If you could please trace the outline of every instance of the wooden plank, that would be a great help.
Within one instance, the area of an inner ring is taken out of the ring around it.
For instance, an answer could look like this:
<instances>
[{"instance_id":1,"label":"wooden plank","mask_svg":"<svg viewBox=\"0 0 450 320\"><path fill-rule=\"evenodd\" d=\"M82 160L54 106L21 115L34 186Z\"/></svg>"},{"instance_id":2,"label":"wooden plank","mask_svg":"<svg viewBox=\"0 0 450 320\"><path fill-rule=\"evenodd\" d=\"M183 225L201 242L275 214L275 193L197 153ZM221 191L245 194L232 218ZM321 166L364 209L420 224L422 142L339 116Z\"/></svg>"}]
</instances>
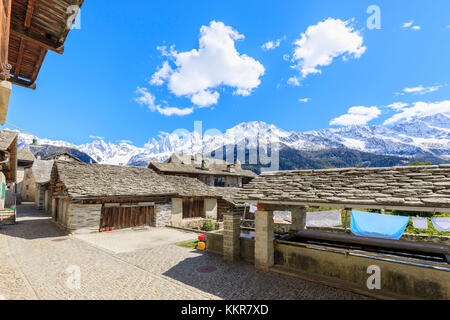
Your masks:
<instances>
[{"instance_id":1,"label":"wooden plank","mask_svg":"<svg viewBox=\"0 0 450 320\"><path fill-rule=\"evenodd\" d=\"M25 19L24 26L26 29L29 29L31 25L31 19L33 15L34 9L35 0L28 0L26 15Z\"/></svg>"},{"instance_id":2,"label":"wooden plank","mask_svg":"<svg viewBox=\"0 0 450 320\"><path fill-rule=\"evenodd\" d=\"M64 53L64 45L60 44L61 43L56 43L40 35L33 33L21 26L16 25L12 24L10 28L10 32L17 37L27 40L36 44L42 47L60 54Z\"/></svg>"},{"instance_id":3,"label":"wooden plank","mask_svg":"<svg viewBox=\"0 0 450 320\"><path fill-rule=\"evenodd\" d=\"M20 77L20 73L22 66L23 57L26 43L26 40L22 39L20 41L19 51L16 65L13 72L15 77L18 78Z\"/></svg>"},{"instance_id":4,"label":"wooden plank","mask_svg":"<svg viewBox=\"0 0 450 320\"><path fill-rule=\"evenodd\" d=\"M6 80L9 78L10 66L8 62L9 43L10 35L11 6L12 0L1 0L0 3L0 80Z\"/></svg>"}]
</instances>

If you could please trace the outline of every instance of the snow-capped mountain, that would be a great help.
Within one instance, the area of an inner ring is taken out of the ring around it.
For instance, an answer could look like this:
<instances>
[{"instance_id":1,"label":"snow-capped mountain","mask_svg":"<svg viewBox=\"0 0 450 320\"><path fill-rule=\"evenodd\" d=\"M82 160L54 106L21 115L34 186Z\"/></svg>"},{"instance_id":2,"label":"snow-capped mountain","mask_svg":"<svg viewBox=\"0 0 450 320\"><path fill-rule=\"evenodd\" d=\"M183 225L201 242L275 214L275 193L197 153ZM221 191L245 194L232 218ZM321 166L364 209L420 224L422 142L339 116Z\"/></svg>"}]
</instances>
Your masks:
<instances>
[{"instance_id":1,"label":"snow-capped mountain","mask_svg":"<svg viewBox=\"0 0 450 320\"><path fill-rule=\"evenodd\" d=\"M317 151L335 148L345 148L382 155L413 157L420 155L439 157L443 159L450 159L450 114L438 114L433 116L418 118L400 123L390 128L382 126L364 126L356 125L339 128L330 128L317 131L300 132L283 130L265 122L254 122L242 123L221 134L207 132L202 135L197 132L186 133L182 136L176 133L162 133L156 138L151 139L144 147L139 147L126 143L116 144L98 140L78 146L64 141L54 141L46 139L38 139L38 143L42 145L62 146L76 149L85 153L102 164L143 165L149 161L166 161L173 152L189 154L203 153L208 154L225 146L245 145L247 149L255 149L260 141L279 141L282 146L301 151ZM33 137L26 134L20 134L19 146L23 147L33 142Z\"/></svg>"}]
</instances>

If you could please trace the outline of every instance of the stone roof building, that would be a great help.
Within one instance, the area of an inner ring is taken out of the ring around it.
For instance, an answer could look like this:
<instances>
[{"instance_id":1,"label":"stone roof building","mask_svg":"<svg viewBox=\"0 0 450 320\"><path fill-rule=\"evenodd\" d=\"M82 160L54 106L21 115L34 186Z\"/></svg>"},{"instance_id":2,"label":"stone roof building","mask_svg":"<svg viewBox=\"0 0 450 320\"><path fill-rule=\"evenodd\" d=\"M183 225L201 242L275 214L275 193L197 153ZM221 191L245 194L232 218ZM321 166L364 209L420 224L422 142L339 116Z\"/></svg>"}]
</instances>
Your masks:
<instances>
[{"instance_id":1,"label":"stone roof building","mask_svg":"<svg viewBox=\"0 0 450 320\"><path fill-rule=\"evenodd\" d=\"M166 175L174 175L187 176L197 178L208 185L219 187L241 187L252 179L258 175L248 170L244 170L239 162L233 163L228 163L224 161L215 159L205 158L200 155L191 156L179 154L173 154L167 163L155 162L151 162L148 167L154 170L158 173Z\"/></svg>"},{"instance_id":2,"label":"stone roof building","mask_svg":"<svg viewBox=\"0 0 450 320\"><path fill-rule=\"evenodd\" d=\"M71 161L75 161L82 162L80 159L73 155L67 152L58 152L60 153L53 154L42 158L42 160L51 160L55 161L56 160Z\"/></svg>"},{"instance_id":3,"label":"stone roof building","mask_svg":"<svg viewBox=\"0 0 450 320\"><path fill-rule=\"evenodd\" d=\"M28 149L24 149L18 148L17 151L18 165L21 166L25 166L32 165L35 160L35 158L32 152Z\"/></svg>"},{"instance_id":4,"label":"stone roof building","mask_svg":"<svg viewBox=\"0 0 450 320\"><path fill-rule=\"evenodd\" d=\"M168 176L160 175L148 168L90 164L77 162L55 161L51 171L50 192L51 204L50 208L53 218L58 224L69 232L78 231L97 231L103 226L113 226L119 228L123 228L143 226L164 226L169 225L181 227L188 227L201 226L205 219L217 220L217 201L221 196L216 193L215 189L194 178L179 176Z\"/></svg>"},{"instance_id":5,"label":"stone roof building","mask_svg":"<svg viewBox=\"0 0 450 320\"><path fill-rule=\"evenodd\" d=\"M264 203L277 203L302 205L386 209L402 209L416 211L431 211L450 210L450 165L433 166L413 166L382 168L356 168L316 170L283 171L263 174L255 179L238 192L235 199L242 201Z\"/></svg>"}]
</instances>

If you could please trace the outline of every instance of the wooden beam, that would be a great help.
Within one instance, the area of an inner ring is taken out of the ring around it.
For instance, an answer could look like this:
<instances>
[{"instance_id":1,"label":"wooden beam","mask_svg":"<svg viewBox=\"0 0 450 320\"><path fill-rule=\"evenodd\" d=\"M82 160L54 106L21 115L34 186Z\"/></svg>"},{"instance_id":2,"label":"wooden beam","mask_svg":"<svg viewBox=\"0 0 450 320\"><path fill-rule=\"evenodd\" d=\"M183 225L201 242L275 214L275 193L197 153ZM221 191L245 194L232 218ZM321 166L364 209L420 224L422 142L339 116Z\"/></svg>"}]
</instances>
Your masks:
<instances>
[{"instance_id":1,"label":"wooden beam","mask_svg":"<svg viewBox=\"0 0 450 320\"><path fill-rule=\"evenodd\" d=\"M27 88L35 90L36 88L36 83L28 81L14 77L7 80L14 84Z\"/></svg>"},{"instance_id":2,"label":"wooden beam","mask_svg":"<svg viewBox=\"0 0 450 320\"><path fill-rule=\"evenodd\" d=\"M48 50L44 48L41 47L41 51L38 59L36 63L35 68L32 75L31 80L33 82L37 81L36 80L42 65Z\"/></svg>"},{"instance_id":3,"label":"wooden beam","mask_svg":"<svg viewBox=\"0 0 450 320\"><path fill-rule=\"evenodd\" d=\"M25 19L24 26L26 29L29 29L31 25L31 19L33 15L34 9L35 0L28 0L26 15Z\"/></svg>"},{"instance_id":4,"label":"wooden beam","mask_svg":"<svg viewBox=\"0 0 450 320\"><path fill-rule=\"evenodd\" d=\"M42 47L55 52L61 54L64 52L64 45L59 44L52 41L40 35L34 34L32 33L27 30L25 30L23 26L11 25L11 33L18 37L22 39L24 39L37 44Z\"/></svg>"},{"instance_id":5,"label":"wooden beam","mask_svg":"<svg viewBox=\"0 0 450 320\"><path fill-rule=\"evenodd\" d=\"M4 0L0 2L0 80L7 80L9 77L10 69L11 67L8 62L8 51L9 47L11 11L11 6L12 0Z\"/></svg>"},{"instance_id":6,"label":"wooden beam","mask_svg":"<svg viewBox=\"0 0 450 320\"><path fill-rule=\"evenodd\" d=\"M23 57L26 41L27 40L22 39L20 40L20 44L19 51L17 61L14 71L14 75L17 79L18 78L20 77L20 73L22 66Z\"/></svg>"}]
</instances>

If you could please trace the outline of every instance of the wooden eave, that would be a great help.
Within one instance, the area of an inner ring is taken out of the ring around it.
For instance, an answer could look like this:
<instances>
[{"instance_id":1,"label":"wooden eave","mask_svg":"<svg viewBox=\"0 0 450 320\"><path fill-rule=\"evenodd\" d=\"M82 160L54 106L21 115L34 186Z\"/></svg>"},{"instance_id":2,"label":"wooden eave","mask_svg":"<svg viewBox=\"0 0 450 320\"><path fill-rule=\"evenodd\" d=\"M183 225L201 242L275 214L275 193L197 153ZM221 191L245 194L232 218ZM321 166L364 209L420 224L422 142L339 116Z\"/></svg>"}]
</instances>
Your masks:
<instances>
[{"instance_id":1,"label":"wooden eave","mask_svg":"<svg viewBox=\"0 0 450 320\"><path fill-rule=\"evenodd\" d=\"M67 22L71 14L68 8L74 4L80 8L83 4L84 0L12 0L8 61L11 66L9 81L17 85L33 89L37 88L35 83L46 55L49 50L62 54L64 51L64 44L71 27Z\"/></svg>"}]
</instances>

